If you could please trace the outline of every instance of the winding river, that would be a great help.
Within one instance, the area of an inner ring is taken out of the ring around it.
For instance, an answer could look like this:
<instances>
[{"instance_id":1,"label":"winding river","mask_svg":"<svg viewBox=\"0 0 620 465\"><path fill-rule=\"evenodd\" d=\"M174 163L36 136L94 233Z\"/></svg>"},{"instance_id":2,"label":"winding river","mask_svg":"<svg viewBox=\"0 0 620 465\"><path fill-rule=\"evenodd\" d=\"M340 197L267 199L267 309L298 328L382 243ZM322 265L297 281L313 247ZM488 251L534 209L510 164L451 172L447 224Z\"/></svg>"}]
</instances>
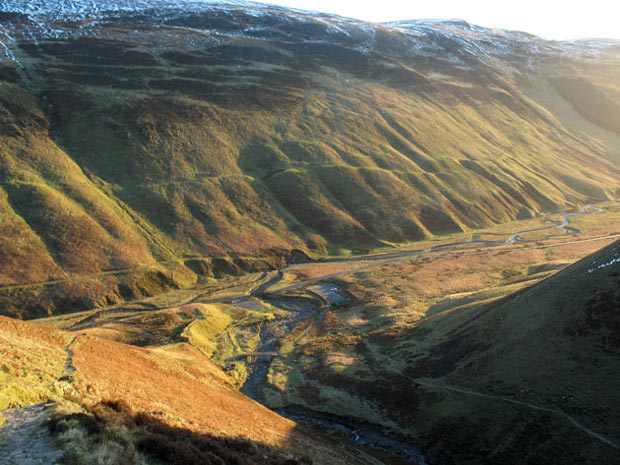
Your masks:
<instances>
[{"instance_id":1,"label":"winding river","mask_svg":"<svg viewBox=\"0 0 620 465\"><path fill-rule=\"evenodd\" d=\"M296 340L302 339L309 329L318 325L332 305L342 305L343 294L339 294L338 286L332 283L324 284L325 280L341 275L359 271L441 251L451 250L460 251L469 247L493 247L537 242L560 236L578 234L578 230L570 227L570 219L579 216L600 213L604 211L601 207L587 204L579 212L563 213L559 220L554 220L550 226L519 231L512 234L504 241L487 241L475 239L438 246L419 251L391 252L376 255L329 259L321 262L370 262L370 265L350 271L338 272L281 287L275 292L269 291L283 279L284 272L294 270L298 265L288 265L272 273L265 282L256 288L247 298L257 298L289 313L288 317L277 319L260 327L260 341L255 354L273 354L269 356L248 356L249 374L240 391L259 402L263 402L262 387L266 382L272 359L277 356L280 343L280 335L290 333L297 325L313 317L315 322ZM361 423L355 419L338 417L297 406L276 410L282 415L301 423L316 425L339 432L349 439L364 447L370 447L396 456L403 460L422 465L426 463L424 456L412 445L400 439L387 435L377 426ZM529 233L551 231L563 228L564 234L551 234L531 240L526 240L521 237ZM304 289L313 298L303 299L287 295L290 291ZM613 235L592 239L601 240L619 236Z\"/></svg>"}]
</instances>

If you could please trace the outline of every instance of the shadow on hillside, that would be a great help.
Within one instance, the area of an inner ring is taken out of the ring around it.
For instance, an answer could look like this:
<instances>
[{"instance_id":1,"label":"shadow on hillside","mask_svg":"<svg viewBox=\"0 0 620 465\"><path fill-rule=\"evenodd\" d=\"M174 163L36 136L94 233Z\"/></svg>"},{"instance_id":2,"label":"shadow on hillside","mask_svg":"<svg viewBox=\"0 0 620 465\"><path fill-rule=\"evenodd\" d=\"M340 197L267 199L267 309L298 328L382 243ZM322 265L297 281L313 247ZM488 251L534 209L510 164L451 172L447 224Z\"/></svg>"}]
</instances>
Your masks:
<instances>
[{"instance_id":1,"label":"shadow on hillside","mask_svg":"<svg viewBox=\"0 0 620 465\"><path fill-rule=\"evenodd\" d=\"M163 464L186 465L254 465L259 463L265 465L312 465L311 459L288 450L267 445L241 438L225 438L169 425L154 416L143 413L136 413L123 401L103 401L90 408L89 413L55 414L50 421L51 431L65 441L70 451L64 458L64 463L71 464L83 463L87 456L95 454L113 457L118 464L131 465L143 463L141 456L152 458Z\"/></svg>"}]
</instances>

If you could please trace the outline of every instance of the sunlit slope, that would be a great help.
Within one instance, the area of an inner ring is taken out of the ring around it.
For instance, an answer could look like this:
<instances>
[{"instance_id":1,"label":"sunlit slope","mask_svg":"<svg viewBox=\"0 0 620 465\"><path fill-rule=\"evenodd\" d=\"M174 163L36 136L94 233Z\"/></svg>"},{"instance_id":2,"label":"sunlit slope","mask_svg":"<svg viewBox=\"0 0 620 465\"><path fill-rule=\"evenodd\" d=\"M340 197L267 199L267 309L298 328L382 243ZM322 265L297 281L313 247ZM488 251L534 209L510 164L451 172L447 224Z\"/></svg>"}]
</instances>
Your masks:
<instances>
[{"instance_id":1,"label":"sunlit slope","mask_svg":"<svg viewBox=\"0 0 620 465\"><path fill-rule=\"evenodd\" d=\"M301 46L292 53L281 44L244 40L237 46L213 46L182 58L172 54L150 57L135 81L136 68L115 60L113 69L125 87L138 86L142 92L111 91L101 86L74 86L49 92L64 145L79 163L118 188L114 194L144 214L161 231L204 252L261 252L261 248L313 241L307 237L312 231L331 243L348 245L417 239L433 234L523 217L589 198L603 198L614 191L613 171L601 153L575 139L549 115L499 76L447 76L403 70L392 71L379 55L340 62L341 55L359 53L329 44L314 44L310 61ZM60 63L44 79L53 83L100 79L110 65L78 65L64 60L80 60L71 43L41 49ZM123 56L127 46L81 41L78 46L106 50L110 56ZM231 57L232 64L222 59L209 67L211 57ZM286 239L291 227L297 234ZM584 176L584 167L593 176Z\"/></svg>"},{"instance_id":2,"label":"sunlit slope","mask_svg":"<svg viewBox=\"0 0 620 465\"><path fill-rule=\"evenodd\" d=\"M4 285L20 285L124 269L129 277L96 277L65 292L5 292L7 313L42 313L89 308L194 282L195 271L218 275L210 263L190 271L183 262L200 257L269 257L274 263L295 247L318 255L341 249L360 250L493 224L617 196L620 176L605 146L571 128L522 88L532 69L543 70L552 62L554 83L573 75L574 69L557 61L566 54L551 48L539 51L529 43L540 39L520 35L501 37L459 22L415 27L370 26L348 22L334 32L336 21L272 9L257 17L225 8L217 14L186 14L179 10L170 19L114 16L87 34L79 31L77 22L55 22L54 26L67 33L32 38L32 24L25 17L6 15L17 45L13 51L19 63L4 59L0 67L3 124L1 138L3 237L0 279ZM614 73L605 73L594 85L615 88ZM495 40L508 44L501 54L493 48ZM586 61L577 49L567 60ZM614 56L596 66L615 66Z\"/></svg>"},{"instance_id":3,"label":"sunlit slope","mask_svg":"<svg viewBox=\"0 0 620 465\"><path fill-rule=\"evenodd\" d=\"M620 84L617 78L620 67L613 57L617 50L612 48L609 54L603 54L596 63L586 61L564 62L560 65L556 64L548 68L536 78L531 78L525 87L530 91L534 91L535 99L545 105L567 127L576 134L590 138L593 144L597 144L616 160L620 160L620 135L617 124L619 120Z\"/></svg>"},{"instance_id":4,"label":"sunlit slope","mask_svg":"<svg viewBox=\"0 0 620 465\"><path fill-rule=\"evenodd\" d=\"M311 438L294 424L239 393L232 385L224 373L199 352L187 345L180 345L150 350L110 342L88 336L78 336L38 325L0 317L0 344L2 375L0 387L0 408L15 408L50 399L71 402L90 408L100 402L123 402L130 406L133 411L185 432L187 442L195 435L206 434L219 439L223 445L234 451L235 443L231 439L250 441L268 448L283 458L278 463L299 463L284 461L287 457L292 458L294 453L312 458L312 463L366 463L357 459L352 451L336 445L327 439ZM259 454L260 450L247 443L245 452ZM272 463L267 457L254 458Z\"/></svg>"}]
</instances>

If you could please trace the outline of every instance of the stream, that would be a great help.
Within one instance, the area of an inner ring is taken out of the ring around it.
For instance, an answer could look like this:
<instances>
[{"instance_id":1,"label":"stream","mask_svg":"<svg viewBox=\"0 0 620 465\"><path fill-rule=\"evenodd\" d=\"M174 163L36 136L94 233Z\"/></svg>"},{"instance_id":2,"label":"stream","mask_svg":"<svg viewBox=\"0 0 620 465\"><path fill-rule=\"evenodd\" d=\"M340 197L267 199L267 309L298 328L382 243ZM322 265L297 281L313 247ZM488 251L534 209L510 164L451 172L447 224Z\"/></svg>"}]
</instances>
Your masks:
<instances>
[{"instance_id":1,"label":"stream","mask_svg":"<svg viewBox=\"0 0 620 465\"><path fill-rule=\"evenodd\" d=\"M361 423L353 419L340 417L297 406L274 410L280 415L302 424L311 425L338 432L350 440L364 447L370 448L400 458L399 463L405 461L419 465L426 465L425 459L419 450L407 442L385 435L378 426ZM299 337L304 337L308 330L319 325L333 305L341 304L347 299L339 291L338 285L333 284L323 284L312 287L310 292L318 298L312 301L283 296L264 298L270 304L282 310L289 312L289 316L264 324L260 329L260 343L255 353L272 353L278 350L281 335L290 333L296 325L305 320L314 318L313 325ZM261 391L271 365L271 357L256 356L254 362L249 364L249 375L239 391L260 403L264 403L264 397Z\"/></svg>"},{"instance_id":2,"label":"stream","mask_svg":"<svg viewBox=\"0 0 620 465\"><path fill-rule=\"evenodd\" d=\"M289 316L262 325L259 329L260 342L256 350L257 353L265 353L276 352L279 348L281 337L291 332L297 324L310 318L318 310L313 305L298 298L290 298L281 297L277 298L261 298L266 302L279 309L289 312ZM255 400L260 403L264 403L263 395L261 391L261 386L266 379L271 363L271 358L261 357L259 355L254 363L248 363L248 376L240 390L245 395Z\"/></svg>"},{"instance_id":3,"label":"stream","mask_svg":"<svg viewBox=\"0 0 620 465\"><path fill-rule=\"evenodd\" d=\"M270 287L278 283L283 277L283 272L296 265L291 265L278 270L275 276L252 292L253 297L261 299L280 309L288 312L289 316L272 321L260 327L260 342L255 353L277 353L283 336L290 333L302 321L314 318L312 326L301 335L299 339L303 338L311 328L317 327L333 305L337 306L346 302L346 297L339 293L338 285L331 283L314 284L329 277L327 276L306 282L295 283L267 296ZM393 455L415 464L426 465L426 460L419 450L407 442L385 435L378 426L361 423L353 419L339 417L297 406L276 410L277 413L300 423L318 426L339 432L361 446L368 447ZM349 258L350 262L363 260L374 261L384 260L388 263L393 260L417 256L448 249L457 249L473 245L490 246L523 243L521 236L527 233L558 229L564 229L566 234L578 231L569 226L571 217L604 212L602 208L587 204L579 212L563 214L560 220L554 220L550 226L516 232L505 241L487 241L475 240L438 246L419 251L389 253L378 256ZM248 376L240 391L258 402L264 403L262 387L266 381L273 357L256 356L254 362L248 362ZM311 300L285 295L288 290L304 288L317 298ZM336 259L332 261L343 261Z\"/></svg>"},{"instance_id":4,"label":"stream","mask_svg":"<svg viewBox=\"0 0 620 465\"><path fill-rule=\"evenodd\" d=\"M297 406L284 408L275 410L278 414L302 424L317 425L333 430L338 431L349 439L363 446L373 448L401 458L415 464L422 465L426 465L426 460L422 453L416 448L407 442L391 437L386 436L378 427L368 424L359 423L352 420L336 416L315 411Z\"/></svg>"}]
</instances>

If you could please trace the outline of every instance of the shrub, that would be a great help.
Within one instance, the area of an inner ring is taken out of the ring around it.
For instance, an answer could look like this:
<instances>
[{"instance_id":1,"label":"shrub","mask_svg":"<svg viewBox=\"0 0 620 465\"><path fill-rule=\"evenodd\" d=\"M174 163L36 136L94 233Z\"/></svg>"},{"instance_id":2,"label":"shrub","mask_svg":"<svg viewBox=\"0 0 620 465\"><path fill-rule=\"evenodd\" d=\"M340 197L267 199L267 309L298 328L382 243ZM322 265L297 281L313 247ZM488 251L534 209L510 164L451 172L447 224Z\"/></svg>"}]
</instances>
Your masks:
<instances>
[{"instance_id":1,"label":"shrub","mask_svg":"<svg viewBox=\"0 0 620 465\"><path fill-rule=\"evenodd\" d=\"M159 419L142 412L135 412L127 402L115 400L107 400L90 407L89 413L75 413L64 415L54 415L51 420L50 427L53 433L57 434L60 440L71 446L71 451L62 459L66 465L110 465L114 464L133 465L143 465L145 456L149 456L164 464L177 465L254 465L258 463L265 465L308 465L312 463L308 458L295 455L288 451L239 438L223 438L169 425Z\"/></svg>"}]
</instances>

